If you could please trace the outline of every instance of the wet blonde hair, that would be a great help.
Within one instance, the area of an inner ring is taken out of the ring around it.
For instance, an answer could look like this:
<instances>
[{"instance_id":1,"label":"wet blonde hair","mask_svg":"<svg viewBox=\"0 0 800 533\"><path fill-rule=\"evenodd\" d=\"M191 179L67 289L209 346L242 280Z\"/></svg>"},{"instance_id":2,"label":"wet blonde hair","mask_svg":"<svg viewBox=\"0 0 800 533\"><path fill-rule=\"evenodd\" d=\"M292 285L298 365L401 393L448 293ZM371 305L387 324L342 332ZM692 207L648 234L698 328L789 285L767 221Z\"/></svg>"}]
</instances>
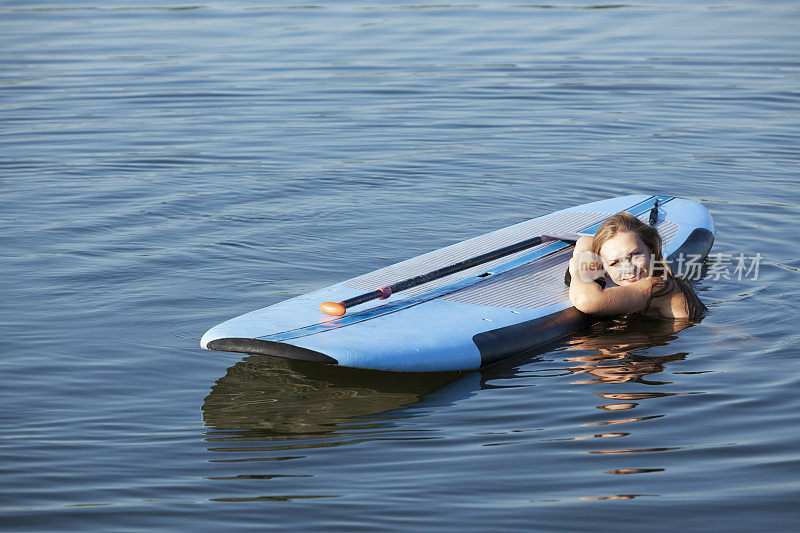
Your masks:
<instances>
[{"instance_id":1,"label":"wet blonde hair","mask_svg":"<svg viewBox=\"0 0 800 533\"><path fill-rule=\"evenodd\" d=\"M674 278L667 263L663 257L662 248L662 240L656 228L643 222L629 212L619 212L607 219L598 229L593 239L592 251L599 256L601 247L609 240L620 233L631 233L637 236L649 249L652 259L652 277Z\"/></svg>"}]
</instances>

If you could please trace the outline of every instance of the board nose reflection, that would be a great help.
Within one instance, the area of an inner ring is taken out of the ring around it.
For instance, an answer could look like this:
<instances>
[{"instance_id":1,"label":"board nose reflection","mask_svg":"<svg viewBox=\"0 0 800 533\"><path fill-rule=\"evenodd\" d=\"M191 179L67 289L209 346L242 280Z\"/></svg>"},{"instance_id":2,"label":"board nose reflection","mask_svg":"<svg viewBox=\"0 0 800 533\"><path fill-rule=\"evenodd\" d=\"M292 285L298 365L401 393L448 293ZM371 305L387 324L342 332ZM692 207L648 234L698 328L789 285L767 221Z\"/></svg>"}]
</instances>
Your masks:
<instances>
[{"instance_id":1,"label":"board nose reflection","mask_svg":"<svg viewBox=\"0 0 800 533\"><path fill-rule=\"evenodd\" d=\"M374 415L420 402L423 395L459 378L460 373L390 373L329 366L264 356L251 356L228 368L226 375L216 382L202 407L204 422L210 429L207 437L213 440L254 440L321 439L340 429L340 425L353 422L360 417Z\"/></svg>"}]
</instances>

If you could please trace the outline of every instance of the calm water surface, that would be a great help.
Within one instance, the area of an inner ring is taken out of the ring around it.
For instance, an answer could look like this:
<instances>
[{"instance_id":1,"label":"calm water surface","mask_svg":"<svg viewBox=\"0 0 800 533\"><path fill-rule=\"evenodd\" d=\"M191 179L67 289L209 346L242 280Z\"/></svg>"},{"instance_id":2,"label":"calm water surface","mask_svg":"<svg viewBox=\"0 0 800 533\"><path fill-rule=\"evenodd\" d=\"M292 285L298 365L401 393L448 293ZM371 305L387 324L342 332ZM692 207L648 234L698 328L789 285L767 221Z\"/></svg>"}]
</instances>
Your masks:
<instances>
[{"instance_id":1,"label":"calm water surface","mask_svg":"<svg viewBox=\"0 0 800 533\"><path fill-rule=\"evenodd\" d=\"M644 1L631 5L495 2L453 5L376 0L308 3L125 1L7 1L0 4L0 205L3 345L0 396L0 529L11 531L195 531L293 529L305 531L790 531L800 516L800 356L798 349L800 246L794 237L800 206L800 5L792 1ZM674 194L704 202L719 228L711 262L719 273L695 284L711 313L700 323L683 331L658 321L611 319L554 347L477 373L406 375L376 373L199 350L200 334L225 319L463 239L575 204L629 193ZM735 274L737 255L761 256L757 273Z\"/></svg>"}]
</instances>

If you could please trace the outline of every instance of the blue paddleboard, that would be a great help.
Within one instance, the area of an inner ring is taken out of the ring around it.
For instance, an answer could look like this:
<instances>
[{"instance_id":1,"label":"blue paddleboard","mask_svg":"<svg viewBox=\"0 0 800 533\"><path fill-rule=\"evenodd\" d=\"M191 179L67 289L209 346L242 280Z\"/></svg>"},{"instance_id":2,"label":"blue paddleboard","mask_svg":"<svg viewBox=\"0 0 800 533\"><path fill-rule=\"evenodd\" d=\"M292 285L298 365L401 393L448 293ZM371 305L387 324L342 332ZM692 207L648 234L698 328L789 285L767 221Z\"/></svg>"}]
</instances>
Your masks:
<instances>
[{"instance_id":1,"label":"blue paddleboard","mask_svg":"<svg viewBox=\"0 0 800 533\"><path fill-rule=\"evenodd\" d=\"M707 209L697 202L665 196L629 195L576 206L476 237L280 303L244 314L215 326L203 335L200 346L207 349L266 355L360 368L397 371L443 371L476 369L533 350L588 326L593 320L575 309L570 303L564 277L574 244L564 241L550 241L396 293L384 300L373 300L347 310L346 315L335 317L322 313L318 306L324 302L338 302L540 235L593 234L602 222L618 211L628 211L645 221L654 220L664 244L664 255L674 268L680 258L701 261L708 253L714 241L715 226Z\"/></svg>"}]
</instances>

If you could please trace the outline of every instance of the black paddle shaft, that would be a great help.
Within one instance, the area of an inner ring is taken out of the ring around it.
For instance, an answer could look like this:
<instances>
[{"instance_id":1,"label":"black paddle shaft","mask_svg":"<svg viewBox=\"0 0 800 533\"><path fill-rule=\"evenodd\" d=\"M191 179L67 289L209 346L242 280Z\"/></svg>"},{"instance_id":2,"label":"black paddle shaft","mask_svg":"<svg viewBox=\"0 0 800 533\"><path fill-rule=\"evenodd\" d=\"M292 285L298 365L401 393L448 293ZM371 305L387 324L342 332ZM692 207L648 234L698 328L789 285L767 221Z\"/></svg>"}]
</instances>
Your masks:
<instances>
[{"instance_id":1,"label":"black paddle shaft","mask_svg":"<svg viewBox=\"0 0 800 533\"><path fill-rule=\"evenodd\" d=\"M447 276L479 265L538 245L544 242L541 236L531 238L509 245L438 269L430 272L400 281L389 286L391 293L397 292ZM340 304L347 308L386 296L381 288L373 291L344 300Z\"/></svg>"}]
</instances>

